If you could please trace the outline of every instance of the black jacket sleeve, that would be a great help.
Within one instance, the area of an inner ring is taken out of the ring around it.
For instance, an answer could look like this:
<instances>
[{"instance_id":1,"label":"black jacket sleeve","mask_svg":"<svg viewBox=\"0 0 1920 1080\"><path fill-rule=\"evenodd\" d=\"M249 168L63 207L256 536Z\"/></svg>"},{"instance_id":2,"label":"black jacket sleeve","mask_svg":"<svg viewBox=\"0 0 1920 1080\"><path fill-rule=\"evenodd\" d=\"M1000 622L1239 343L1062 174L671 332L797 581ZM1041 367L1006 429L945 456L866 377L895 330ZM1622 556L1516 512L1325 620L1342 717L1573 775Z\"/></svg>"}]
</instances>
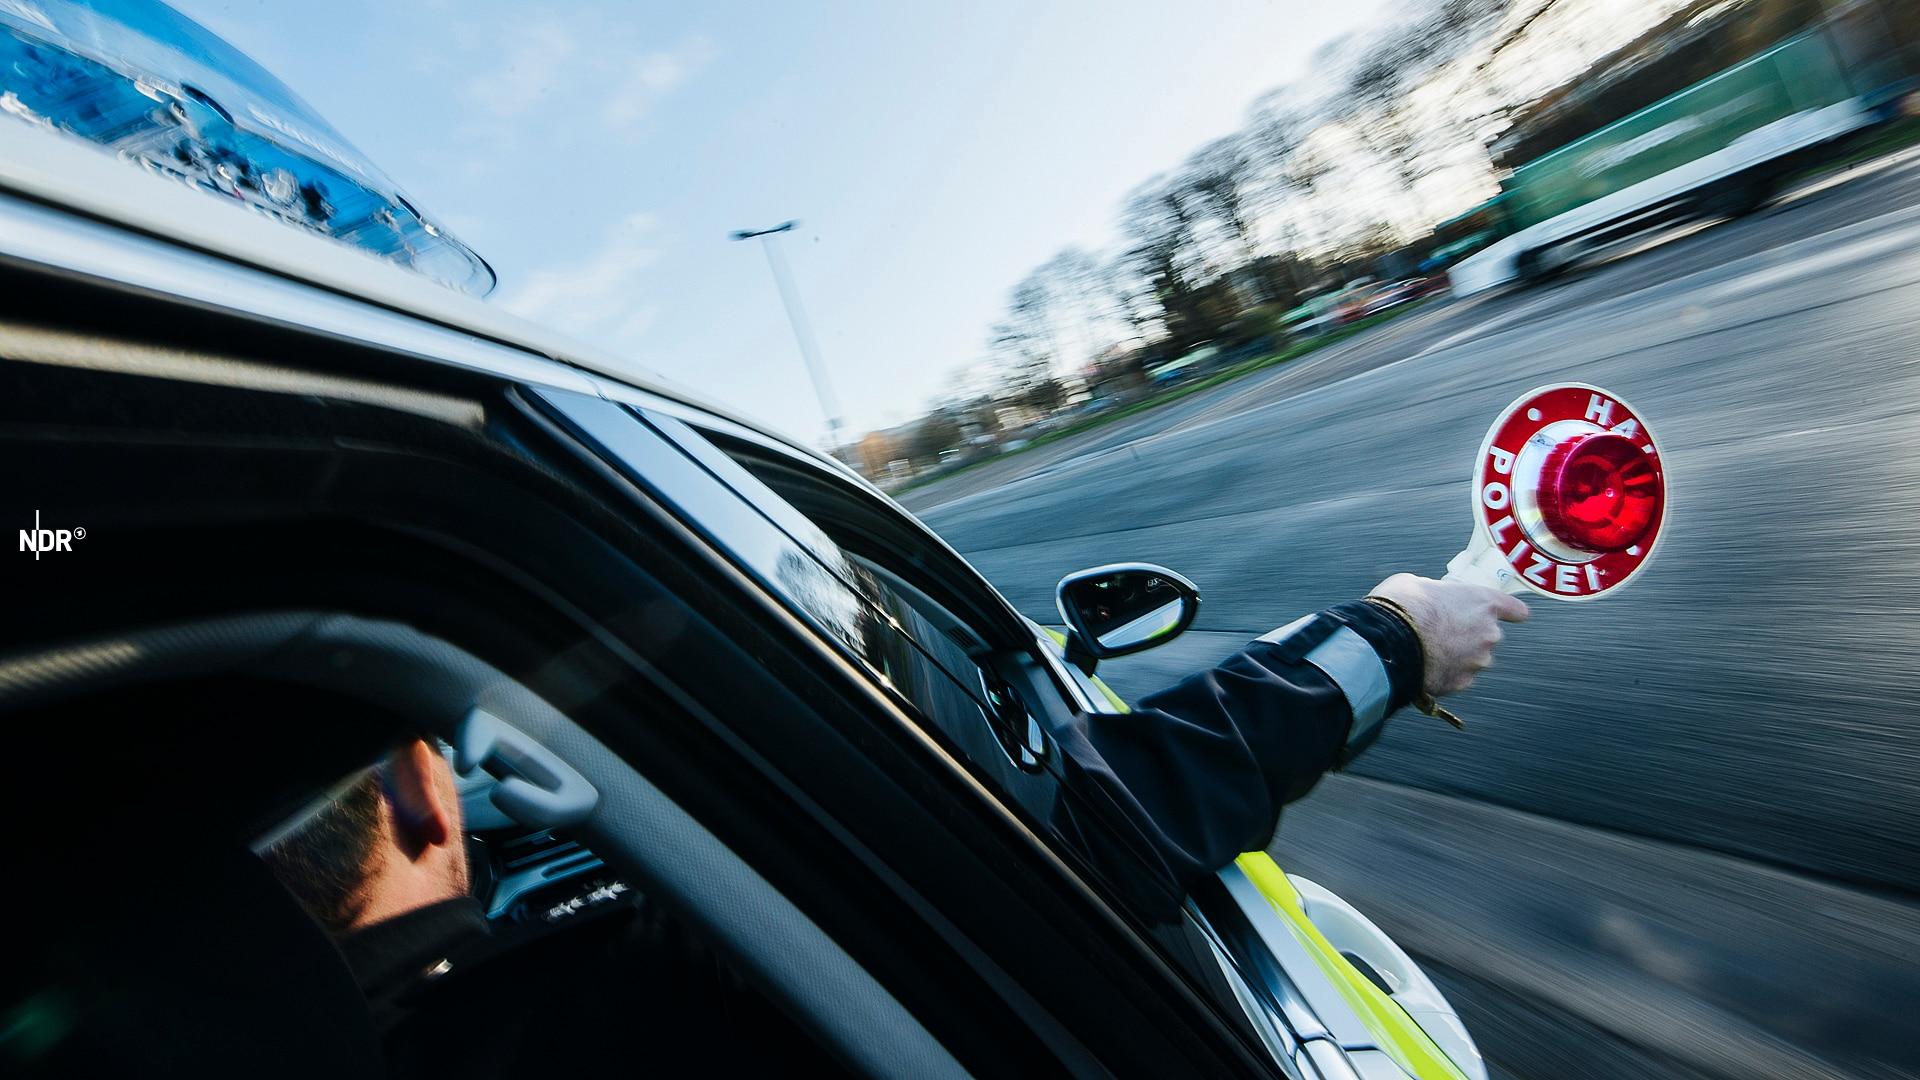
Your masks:
<instances>
[{"instance_id":1,"label":"black jacket sleeve","mask_svg":"<svg viewBox=\"0 0 1920 1080\"><path fill-rule=\"evenodd\" d=\"M1417 637L1400 618L1376 605L1357 600L1322 611L1278 641L1258 640L1210 671L1200 672L1143 699L1128 713L1084 716L1057 733L1067 790L1054 824L1065 840L1089 859L1096 874L1143 913L1170 919L1193 882L1227 864L1242 852L1262 849L1274 833L1282 805L1306 794L1325 771L1343 765L1379 735L1378 723L1356 733L1353 708L1338 681L1307 659L1322 642L1346 627L1372 647L1386 676L1388 713L1409 703L1422 686L1422 657Z\"/></svg>"}]
</instances>

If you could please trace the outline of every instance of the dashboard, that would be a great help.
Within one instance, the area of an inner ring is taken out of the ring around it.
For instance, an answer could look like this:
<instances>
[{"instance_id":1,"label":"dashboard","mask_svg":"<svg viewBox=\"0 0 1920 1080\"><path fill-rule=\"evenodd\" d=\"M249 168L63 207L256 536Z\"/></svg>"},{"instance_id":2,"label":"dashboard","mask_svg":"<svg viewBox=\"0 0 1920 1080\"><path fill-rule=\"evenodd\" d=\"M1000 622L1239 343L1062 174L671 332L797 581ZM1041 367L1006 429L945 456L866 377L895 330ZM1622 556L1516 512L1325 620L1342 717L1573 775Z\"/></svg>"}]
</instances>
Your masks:
<instances>
[{"instance_id":1,"label":"dashboard","mask_svg":"<svg viewBox=\"0 0 1920 1080\"><path fill-rule=\"evenodd\" d=\"M545 929L582 921L587 916L606 911L631 908L639 895L592 851L560 830L527 828L498 809L490 798L496 779L477 769L472 775L456 777L467 835L472 889L497 933L508 928Z\"/></svg>"}]
</instances>

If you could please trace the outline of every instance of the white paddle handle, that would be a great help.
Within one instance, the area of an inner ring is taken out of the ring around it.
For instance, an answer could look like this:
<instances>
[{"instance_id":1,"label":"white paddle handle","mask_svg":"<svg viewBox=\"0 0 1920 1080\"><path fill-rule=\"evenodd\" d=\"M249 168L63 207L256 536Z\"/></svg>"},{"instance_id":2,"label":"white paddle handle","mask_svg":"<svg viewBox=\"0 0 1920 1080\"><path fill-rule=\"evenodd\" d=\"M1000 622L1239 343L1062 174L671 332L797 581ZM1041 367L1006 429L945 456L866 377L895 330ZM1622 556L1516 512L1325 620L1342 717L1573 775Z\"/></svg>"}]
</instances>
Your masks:
<instances>
[{"instance_id":1,"label":"white paddle handle","mask_svg":"<svg viewBox=\"0 0 1920 1080\"><path fill-rule=\"evenodd\" d=\"M1482 531L1476 529L1472 542L1447 564L1444 580L1457 581L1496 589L1512 594L1521 594L1528 591L1498 550L1493 547Z\"/></svg>"}]
</instances>

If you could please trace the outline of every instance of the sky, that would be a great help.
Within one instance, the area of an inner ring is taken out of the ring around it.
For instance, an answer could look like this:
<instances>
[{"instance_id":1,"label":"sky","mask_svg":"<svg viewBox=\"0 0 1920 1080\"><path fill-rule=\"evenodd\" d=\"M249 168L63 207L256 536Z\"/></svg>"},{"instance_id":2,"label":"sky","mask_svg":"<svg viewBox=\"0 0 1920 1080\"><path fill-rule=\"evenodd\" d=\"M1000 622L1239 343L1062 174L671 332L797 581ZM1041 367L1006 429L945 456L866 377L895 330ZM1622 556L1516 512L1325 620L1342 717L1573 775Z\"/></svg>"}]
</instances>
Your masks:
<instances>
[{"instance_id":1,"label":"sky","mask_svg":"<svg viewBox=\"0 0 1920 1080\"><path fill-rule=\"evenodd\" d=\"M415 203L490 260L501 280L490 301L608 349L636 365L802 439L819 441L826 427L759 244L729 242L729 232L797 219L801 227L781 239L850 432L889 426L919 415L959 368L979 363L1012 285L1065 245L1108 246L1125 193L1241 123L1259 93L1305 76L1314 50L1389 11L1379 0L1122 0L894 2L633 4L350 0L320 9L279 0L169 0L273 72L396 180Z\"/></svg>"}]
</instances>

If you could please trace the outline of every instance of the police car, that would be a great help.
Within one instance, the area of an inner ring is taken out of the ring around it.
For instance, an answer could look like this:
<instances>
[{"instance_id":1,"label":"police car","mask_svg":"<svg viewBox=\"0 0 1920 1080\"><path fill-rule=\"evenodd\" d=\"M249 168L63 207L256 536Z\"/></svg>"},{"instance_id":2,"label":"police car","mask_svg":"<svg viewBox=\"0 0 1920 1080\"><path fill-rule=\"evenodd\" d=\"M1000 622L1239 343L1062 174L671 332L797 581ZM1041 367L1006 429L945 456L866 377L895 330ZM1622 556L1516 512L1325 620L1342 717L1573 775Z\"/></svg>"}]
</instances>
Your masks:
<instances>
[{"instance_id":1,"label":"police car","mask_svg":"<svg viewBox=\"0 0 1920 1080\"><path fill-rule=\"evenodd\" d=\"M1174 923L1144 917L1049 824L1059 801L1085 797L1061 783L1054 730L1126 708L1091 672L1099 657L1158 645L1186 628L1198 595L1171 570L1101 567L1063 580L1063 631L1028 621L934 533L839 462L667 386L636 378L625 362L511 318L462 291L485 265L447 240L434 269L259 205L93 146L58 122L0 121L0 506L11 538L0 639L0 717L9 741L10 878L0 1052L20 1075L375 1075L389 1069L365 1003L325 934L247 863L255 844L406 730L431 732L459 757L476 893L495 929L500 994L567 997L573 1028L538 1051L475 1022L456 1035L509 1075L551 1075L571 1046L600 1061L698 1061L728 1048L591 1010L596 983L569 975L579 941L647 903L691 928L761 1009L718 1028L771 1054L874 1076L1068 1074L1484 1077L1472 1039L1419 965L1339 897L1250 853L1190 899ZM263 127L195 159L228 179L333 167ZM118 70L158 104L184 100L216 118L233 110L161 70ZM1148 596L1108 633L1075 597L1106 587ZM108 62L8 16L14 46ZM529 956L552 960L537 986L510 974ZM381 221L425 222L398 200ZM371 183L356 198L400 198Z\"/></svg>"}]
</instances>

